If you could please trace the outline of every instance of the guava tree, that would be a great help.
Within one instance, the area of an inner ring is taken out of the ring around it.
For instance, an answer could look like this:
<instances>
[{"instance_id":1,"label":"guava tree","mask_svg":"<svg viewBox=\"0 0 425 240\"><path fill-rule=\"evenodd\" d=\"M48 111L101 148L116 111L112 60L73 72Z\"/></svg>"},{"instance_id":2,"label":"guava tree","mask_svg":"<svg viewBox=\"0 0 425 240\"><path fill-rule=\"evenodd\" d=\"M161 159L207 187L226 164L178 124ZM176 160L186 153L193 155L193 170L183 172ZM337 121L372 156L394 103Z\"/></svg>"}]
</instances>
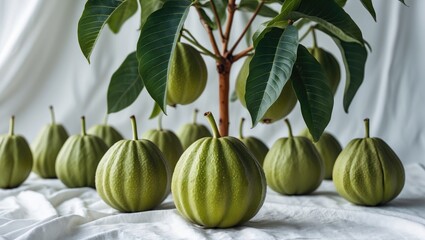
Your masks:
<instances>
[{"instance_id":1,"label":"guava tree","mask_svg":"<svg viewBox=\"0 0 425 240\"><path fill-rule=\"evenodd\" d=\"M311 32L315 37L315 31L320 31L330 36L341 51L346 73L343 106L346 113L356 93L363 81L365 64L367 57L367 44L363 38L361 30L343 8L348 0L175 0L88 0L86 4L78 25L78 36L81 49L88 61L100 32L106 24L116 34L124 22L136 13L139 4L141 8L140 33L136 51L130 54L112 76L107 95L108 113L117 112L133 103L144 87L156 103L159 109L166 113L167 108L167 81L174 50L178 42L184 39L205 56L214 58L219 78L219 86L220 132L222 136L228 135L229 110L229 75L234 63L248 55L253 55L249 68L245 91L245 101L254 126L260 121L265 113L279 97L285 85L290 82L300 104L304 120L312 136L317 140L329 123L334 103L331 85L325 70L305 46L300 43L300 31L305 28L303 37ZM190 7L195 9L210 41L210 46L202 46L185 26ZM235 14L239 11L248 12L251 16L244 29L236 32L233 27ZM361 0L362 4L376 21L376 15L371 0ZM254 31L250 31L252 23L259 14L267 19ZM249 39L251 46L237 53L237 47L244 37ZM230 41L231 34L239 34L235 42ZM279 5L280 10L276 12L270 4Z\"/></svg>"}]
</instances>

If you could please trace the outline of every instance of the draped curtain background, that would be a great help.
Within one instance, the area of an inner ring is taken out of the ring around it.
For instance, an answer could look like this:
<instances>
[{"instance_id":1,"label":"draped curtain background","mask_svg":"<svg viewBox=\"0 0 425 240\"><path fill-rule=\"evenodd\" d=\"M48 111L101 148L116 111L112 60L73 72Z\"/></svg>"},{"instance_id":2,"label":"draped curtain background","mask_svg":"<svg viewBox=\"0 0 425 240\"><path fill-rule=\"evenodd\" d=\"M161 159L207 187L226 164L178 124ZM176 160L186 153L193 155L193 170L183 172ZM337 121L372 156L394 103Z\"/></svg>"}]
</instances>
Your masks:
<instances>
[{"instance_id":1,"label":"draped curtain background","mask_svg":"<svg viewBox=\"0 0 425 240\"><path fill-rule=\"evenodd\" d=\"M77 23L85 5L85 0L0 0L0 133L6 133L8 128L8 119L12 114L16 115L16 127L15 132L26 136L29 141L33 140L41 127L50 121L48 106L54 104L57 121L63 123L70 133L74 134L80 131L80 116L85 114L88 126L102 122L106 111L106 94L110 78L113 73L129 53L135 50L138 37L139 18L135 16L128 21L116 36L106 27L99 38L89 65L80 50L77 38ZM371 118L371 134L382 138L390 144L404 163L424 162L425 144L425 115L423 95L425 88L425 65L423 59L425 55L425 30L424 26L425 18L420 9L425 9L425 1L407 0L408 8L396 1L374 0L377 16L377 24L357 1L348 1L346 9L360 26L366 39L373 49L368 58L364 83L352 103L349 114L343 112L342 101L345 76L343 68L342 81L336 96L332 119L326 130L332 132L344 146L353 138L363 136L363 118L367 117ZM191 120L191 114L194 108L199 108L201 112L212 111L218 119L218 85L214 62L210 59L206 59L208 65L209 75L208 85L203 95L193 104L186 106L179 106L175 109L169 108L169 115L163 118L165 128L177 130L179 126ZM119 129L126 137L130 137L131 131L129 116L135 114L138 120L140 133L156 126L156 120L147 120L154 103L145 89L134 104L121 112L109 115L109 123ZM269 125L259 125L253 129L245 126L245 135L255 135L263 140L270 146L276 139L287 135L287 130L282 121ZM240 117L250 118L247 110L242 108L239 102L231 103L231 118L230 133L236 136ZM186 25L206 46L210 46L196 15L191 11ZM300 132L304 127L299 104L289 116L295 132ZM340 52L329 38L319 35L319 45L332 51L342 64ZM235 30L232 34L233 40L239 35L249 15L237 15ZM243 61L239 61L232 70L231 92L233 91L234 79ZM302 43L311 47L310 38ZM199 115L198 120L207 125L203 117ZM247 46L244 41L239 48Z\"/></svg>"}]
</instances>

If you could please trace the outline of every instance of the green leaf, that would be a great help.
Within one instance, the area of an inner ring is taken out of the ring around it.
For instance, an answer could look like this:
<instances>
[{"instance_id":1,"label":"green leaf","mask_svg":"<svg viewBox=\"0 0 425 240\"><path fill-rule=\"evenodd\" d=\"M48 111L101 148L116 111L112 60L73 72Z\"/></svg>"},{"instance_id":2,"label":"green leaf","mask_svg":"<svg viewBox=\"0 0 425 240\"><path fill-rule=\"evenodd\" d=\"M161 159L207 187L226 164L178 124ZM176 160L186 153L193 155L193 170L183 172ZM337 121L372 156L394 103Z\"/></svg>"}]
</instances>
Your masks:
<instances>
[{"instance_id":1,"label":"green leaf","mask_svg":"<svg viewBox=\"0 0 425 240\"><path fill-rule=\"evenodd\" d=\"M211 29L217 29L217 24L212 20L211 19L207 14L203 8L200 8L199 10L202 17Z\"/></svg>"},{"instance_id":2,"label":"green leaf","mask_svg":"<svg viewBox=\"0 0 425 240\"><path fill-rule=\"evenodd\" d=\"M347 0L335 0L335 1L339 6L344 7L346 4Z\"/></svg>"},{"instance_id":3,"label":"green leaf","mask_svg":"<svg viewBox=\"0 0 425 240\"><path fill-rule=\"evenodd\" d=\"M182 28L187 16L192 1L187 0L167 0L162 8L152 13L148 18L146 22L143 26L137 46L137 57L139 61L139 72L142 78L148 92L151 96L158 104L165 113L166 111L166 96L167 78L170 66L170 61L179 37Z\"/></svg>"},{"instance_id":4,"label":"green leaf","mask_svg":"<svg viewBox=\"0 0 425 240\"><path fill-rule=\"evenodd\" d=\"M110 17L108 21L108 24L113 33L118 33L121 27L125 22L127 20L133 15L137 12L138 4L137 5L137 0L127 0L116 9Z\"/></svg>"},{"instance_id":5,"label":"green leaf","mask_svg":"<svg viewBox=\"0 0 425 240\"><path fill-rule=\"evenodd\" d=\"M146 21L149 16L154 12L161 8L166 0L139 0L139 1L141 8L141 23L140 28L142 28Z\"/></svg>"},{"instance_id":6,"label":"green leaf","mask_svg":"<svg viewBox=\"0 0 425 240\"><path fill-rule=\"evenodd\" d=\"M214 3L217 10L217 14L222 25L225 23L227 15L226 14L227 11L226 11L228 4L228 0L213 0ZM200 1L201 4L200 4L203 8L207 8L208 9L212 12L212 9L210 0L206 1Z\"/></svg>"},{"instance_id":7,"label":"green leaf","mask_svg":"<svg viewBox=\"0 0 425 240\"><path fill-rule=\"evenodd\" d=\"M149 117L149 119L152 119L158 116L159 114L160 116L161 110L161 109L157 103L154 103L154 106L151 113Z\"/></svg>"},{"instance_id":8,"label":"green leaf","mask_svg":"<svg viewBox=\"0 0 425 240\"><path fill-rule=\"evenodd\" d=\"M290 77L294 63L297 57L298 35L298 31L295 26L290 25L284 30L277 28L272 28L258 44L256 51L249 65L250 70L247 81L245 98L247 106L251 116L253 125L258 123L272 104L277 100L283 88Z\"/></svg>"},{"instance_id":9,"label":"green leaf","mask_svg":"<svg viewBox=\"0 0 425 240\"><path fill-rule=\"evenodd\" d=\"M373 6L372 0L361 0L361 1L363 5L369 12L375 21L376 21L376 13Z\"/></svg>"},{"instance_id":10,"label":"green leaf","mask_svg":"<svg viewBox=\"0 0 425 240\"><path fill-rule=\"evenodd\" d=\"M117 112L129 106L135 101L142 90L144 86L143 82L139 75L138 70L138 62L136 52L133 52L127 56L127 57L121 65L112 76L109 86L107 96L108 109L108 113Z\"/></svg>"},{"instance_id":11,"label":"green leaf","mask_svg":"<svg viewBox=\"0 0 425 240\"><path fill-rule=\"evenodd\" d=\"M319 27L318 29L331 36L334 41L339 48L341 52L346 71L346 82L345 86L343 102L344 109L348 114L349 107L357 92L363 82L365 73L365 66L368 54L365 46L354 43L345 42L330 33L325 29Z\"/></svg>"},{"instance_id":12,"label":"green leaf","mask_svg":"<svg viewBox=\"0 0 425 240\"><path fill-rule=\"evenodd\" d=\"M238 9L244 11L250 12L254 12L259 4L259 1L247 0L241 0L238 6ZM278 12L277 12L271 8L265 5L263 5L258 14L258 15L266 17L274 17L278 15Z\"/></svg>"},{"instance_id":13,"label":"green leaf","mask_svg":"<svg viewBox=\"0 0 425 240\"><path fill-rule=\"evenodd\" d=\"M291 76L293 87L301 106L301 109L304 120L309 130L315 141L319 139L321 135L330 121L333 107L333 94L327 82L326 76L317 60L313 57L305 47L300 44L298 48L298 56Z\"/></svg>"},{"instance_id":14,"label":"green leaf","mask_svg":"<svg viewBox=\"0 0 425 240\"><path fill-rule=\"evenodd\" d=\"M287 21L289 19L285 17L298 8L302 0L292 0L290 1L285 1L282 6L279 15L277 16L269 22L269 26L274 24L277 22ZM295 19L290 19L293 20L297 20Z\"/></svg>"},{"instance_id":15,"label":"green leaf","mask_svg":"<svg viewBox=\"0 0 425 240\"><path fill-rule=\"evenodd\" d=\"M234 102L238 100L237 94L235 90L231 93L230 100L230 102Z\"/></svg>"},{"instance_id":16,"label":"green leaf","mask_svg":"<svg viewBox=\"0 0 425 240\"><path fill-rule=\"evenodd\" d=\"M275 21L280 20L287 20L289 19L296 20L300 18L306 18L316 22L327 29L330 32L337 36L344 41L349 42L356 42L363 45L363 39L361 31L359 28L349 15L333 0L302 0L297 8L293 11L288 14L284 15L280 15L274 19ZM286 2L291 2L286 0L282 8L285 6Z\"/></svg>"},{"instance_id":17,"label":"green leaf","mask_svg":"<svg viewBox=\"0 0 425 240\"><path fill-rule=\"evenodd\" d=\"M78 39L81 50L86 58L90 62L90 57L99 35L99 33L110 17L121 5L126 3L126 0L122 1L118 0L91 0L86 3L82 15L79 20L78 25Z\"/></svg>"},{"instance_id":18,"label":"green leaf","mask_svg":"<svg viewBox=\"0 0 425 240\"><path fill-rule=\"evenodd\" d=\"M269 21L262 23L254 34L253 37L254 48L256 48L258 44L264 36L274 28L278 28L283 29L288 26L288 22L286 21L275 22L272 24L271 25Z\"/></svg>"},{"instance_id":19,"label":"green leaf","mask_svg":"<svg viewBox=\"0 0 425 240\"><path fill-rule=\"evenodd\" d=\"M344 110L348 113L348 110L351 103L362 83L364 78L365 66L367 58L367 51L365 47L354 43L343 42L338 39L334 38L334 40L337 44L341 50L346 71L346 82L343 101Z\"/></svg>"}]
</instances>

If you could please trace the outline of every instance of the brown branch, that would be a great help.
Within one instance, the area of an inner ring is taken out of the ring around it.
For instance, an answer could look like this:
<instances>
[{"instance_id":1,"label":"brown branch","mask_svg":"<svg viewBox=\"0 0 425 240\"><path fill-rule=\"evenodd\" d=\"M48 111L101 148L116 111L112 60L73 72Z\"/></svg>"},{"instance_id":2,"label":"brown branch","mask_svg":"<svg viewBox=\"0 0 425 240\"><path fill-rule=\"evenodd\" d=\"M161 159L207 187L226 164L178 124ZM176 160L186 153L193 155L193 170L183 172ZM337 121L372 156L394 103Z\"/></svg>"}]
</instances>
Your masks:
<instances>
[{"instance_id":1,"label":"brown branch","mask_svg":"<svg viewBox=\"0 0 425 240\"><path fill-rule=\"evenodd\" d=\"M232 54L244 36L249 29L252 23L258 14L265 2L263 1L261 1L258 5L255 11L247 24L245 28L235 43L231 49L230 48L229 54Z\"/></svg>"},{"instance_id":2,"label":"brown branch","mask_svg":"<svg viewBox=\"0 0 425 240\"><path fill-rule=\"evenodd\" d=\"M199 6L195 6L195 10L196 9L200 19L203 26L206 30L207 32L211 43L215 54L218 58L219 57L221 56L214 36L211 28L206 22L204 18L202 16Z\"/></svg>"},{"instance_id":3,"label":"brown branch","mask_svg":"<svg viewBox=\"0 0 425 240\"><path fill-rule=\"evenodd\" d=\"M251 46L249 47L237 54L233 57L232 62L236 62L237 61L243 57L248 55L254 48L255 47Z\"/></svg>"},{"instance_id":4,"label":"brown branch","mask_svg":"<svg viewBox=\"0 0 425 240\"><path fill-rule=\"evenodd\" d=\"M213 13L217 23L219 31L220 37L222 42L224 42L224 36L222 28L220 19L218 13L217 9L213 0L210 1L210 2L212 10Z\"/></svg>"},{"instance_id":5,"label":"brown branch","mask_svg":"<svg viewBox=\"0 0 425 240\"><path fill-rule=\"evenodd\" d=\"M222 50L224 56L227 51L227 47L228 47L231 30L231 28L233 24L234 15L237 8L236 5L236 0L229 0L228 7L228 19L226 25L226 29L224 35L223 49Z\"/></svg>"}]
</instances>

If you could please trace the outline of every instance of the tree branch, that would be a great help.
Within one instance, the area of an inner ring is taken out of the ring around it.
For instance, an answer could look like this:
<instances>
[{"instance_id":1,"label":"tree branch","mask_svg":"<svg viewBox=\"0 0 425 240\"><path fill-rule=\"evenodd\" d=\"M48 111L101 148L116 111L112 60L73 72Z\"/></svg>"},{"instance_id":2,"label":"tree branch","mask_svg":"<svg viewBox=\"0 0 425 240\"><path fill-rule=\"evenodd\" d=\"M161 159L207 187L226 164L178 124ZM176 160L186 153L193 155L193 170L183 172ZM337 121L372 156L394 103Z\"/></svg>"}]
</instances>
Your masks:
<instances>
[{"instance_id":1,"label":"tree branch","mask_svg":"<svg viewBox=\"0 0 425 240\"><path fill-rule=\"evenodd\" d=\"M218 26L220 37L222 42L224 42L224 36L222 28L220 19L218 13L217 9L213 0L210 0L211 7Z\"/></svg>"},{"instance_id":2,"label":"tree branch","mask_svg":"<svg viewBox=\"0 0 425 240\"><path fill-rule=\"evenodd\" d=\"M221 56L214 36L211 28L206 22L204 18L203 18L201 13L200 8L199 6L195 6L195 8L198 14L200 19L203 26L206 30L207 32L211 43L215 54L218 58Z\"/></svg>"},{"instance_id":3,"label":"tree branch","mask_svg":"<svg viewBox=\"0 0 425 240\"><path fill-rule=\"evenodd\" d=\"M232 60L232 62L236 62L237 61L243 57L248 55L249 53L250 52L255 49L254 48L251 44L251 46L242 51L234 56Z\"/></svg>"},{"instance_id":4,"label":"tree branch","mask_svg":"<svg viewBox=\"0 0 425 240\"><path fill-rule=\"evenodd\" d=\"M245 28L233 46L229 51L229 54L232 54L244 36L249 29L252 23L258 14L265 2L262 0L258 5L255 11L250 19L247 24Z\"/></svg>"},{"instance_id":5,"label":"tree branch","mask_svg":"<svg viewBox=\"0 0 425 240\"><path fill-rule=\"evenodd\" d=\"M227 51L231 30L231 28L233 24L234 15L237 8L236 5L236 0L229 0L228 7L227 6L228 12L228 19L226 25L226 29L224 33L224 39L222 53L223 51L223 56Z\"/></svg>"}]
</instances>

